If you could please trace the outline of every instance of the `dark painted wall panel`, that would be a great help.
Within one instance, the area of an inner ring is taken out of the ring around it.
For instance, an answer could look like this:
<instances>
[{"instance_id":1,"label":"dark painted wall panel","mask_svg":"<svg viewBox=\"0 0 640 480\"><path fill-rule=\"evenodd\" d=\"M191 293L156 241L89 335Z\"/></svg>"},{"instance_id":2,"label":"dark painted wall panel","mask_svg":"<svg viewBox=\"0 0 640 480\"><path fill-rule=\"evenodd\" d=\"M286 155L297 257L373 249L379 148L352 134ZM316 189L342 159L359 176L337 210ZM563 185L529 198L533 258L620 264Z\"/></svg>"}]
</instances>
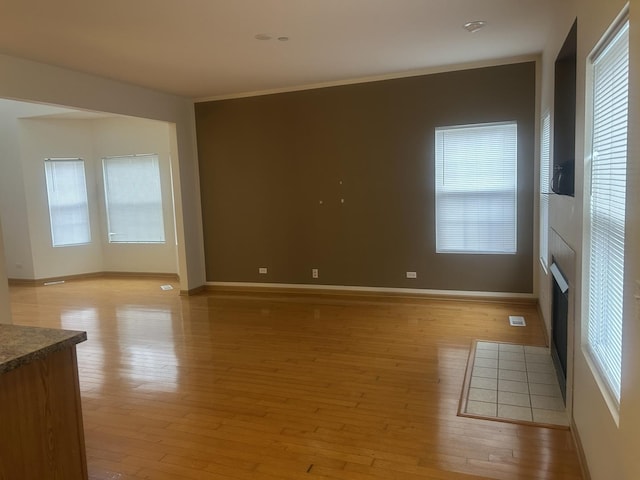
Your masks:
<instances>
[{"instance_id":1,"label":"dark painted wall panel","mask_svg":"<svg viewBox=\"0 0 640 480\"><path fill-rule=\"evenodd\" d=\"M196 104L196 116L205 244L207 280L373 286L479 291L532 292L533 238L535 86L535 63L510 65L304 91ZM518 121L518 253L514 255L456 255L435 253L434 191L434 129L439 126L504 121ZM418 279L405 279L405 271L417 271ZM311 279L311 268L320 269L320 279ZM269 267L268 275L258 275L259 266Z\"/></svg>"}]
</instances>

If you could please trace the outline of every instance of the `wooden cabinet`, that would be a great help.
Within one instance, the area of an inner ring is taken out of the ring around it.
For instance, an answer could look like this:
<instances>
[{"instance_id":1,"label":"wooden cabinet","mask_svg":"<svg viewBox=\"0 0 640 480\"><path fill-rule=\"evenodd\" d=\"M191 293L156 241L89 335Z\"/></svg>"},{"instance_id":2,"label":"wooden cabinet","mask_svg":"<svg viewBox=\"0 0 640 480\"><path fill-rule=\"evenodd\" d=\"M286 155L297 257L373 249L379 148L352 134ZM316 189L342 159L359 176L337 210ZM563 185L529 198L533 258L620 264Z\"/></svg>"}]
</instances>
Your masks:
<instances>
[{"instance_id":1,"label":"wooden cabinet","mask_svg":"<svg viewBox=\"0 0 640 480\"><path fill-rule=\"evenodd\" d=\"M0 325L0 480L88 480L75 344L87 338L85 332L74 332L7 325Z\"/></svg>"}]
</instances>

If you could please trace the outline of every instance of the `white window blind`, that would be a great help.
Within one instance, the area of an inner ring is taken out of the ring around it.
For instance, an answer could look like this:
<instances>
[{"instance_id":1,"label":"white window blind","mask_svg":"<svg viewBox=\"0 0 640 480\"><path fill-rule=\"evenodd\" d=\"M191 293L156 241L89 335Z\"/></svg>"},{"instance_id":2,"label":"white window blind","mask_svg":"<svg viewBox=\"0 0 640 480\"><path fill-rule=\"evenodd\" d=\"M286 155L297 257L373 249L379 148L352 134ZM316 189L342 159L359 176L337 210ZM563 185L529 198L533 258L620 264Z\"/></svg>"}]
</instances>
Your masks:
<instances>
[{"instance_id":1,"label":"white window blind","mask_svg":"<svg viewBox=\"0 0 640 480\"><path fill-rule=\"evenodd\" d=\"M542 119L541 132L540 165L540 184L539 188L540 194L540 258L545 268L548 267L548 246L549 224L548 214L549 208L550 172L550 114L546 113Z\"/></svg>"},{"instance_id":2,"label":"white window blind","mask_svg":"<svg viewBox=\"0 0 640 480\"><path fill-rule=\"evenodd\" d=\"M88 205L84 165L84 160L76 158L51 158L45 160L45 173L50 220L52 243L54 247L85 244L91 241Z\"/></svg>"},{"instance_id":3,"label":"white window blind","mask_svg":"<svg viewBox=\"0 0 640 480\"><path fill-rule=\"evenodd\" d=\"M436 252L441 253L511 254L516 252L517 233L517 124L512 122L438 128L435 133L436 211Z\"/></svg>"},{"instance_id":4,"label":"white window blind","mask_svg":"<svg viewBox=\"0 0 640 480\"><path fill-rule=\"evenodd\" d=\"M110 157L103 159L103 167L105 194L109 236L109 243L164 243L165 239L159 165L158 155L136 155L134 156Z\"/></svg>"},{"instance_id":5,"label":"white window blind","mask_svg":"<svg viewBox=\"0 0 640 480\"><path fill-rule=\"evenodd\" d=\"M588 348L593 359L618 402L620 398L621 381L625 228L626 175L627 152L629 44L629 30L627 21L592 61L593 77L593 111L592 126L590 224L588 310Z\"/></svg>"}]
</instances>

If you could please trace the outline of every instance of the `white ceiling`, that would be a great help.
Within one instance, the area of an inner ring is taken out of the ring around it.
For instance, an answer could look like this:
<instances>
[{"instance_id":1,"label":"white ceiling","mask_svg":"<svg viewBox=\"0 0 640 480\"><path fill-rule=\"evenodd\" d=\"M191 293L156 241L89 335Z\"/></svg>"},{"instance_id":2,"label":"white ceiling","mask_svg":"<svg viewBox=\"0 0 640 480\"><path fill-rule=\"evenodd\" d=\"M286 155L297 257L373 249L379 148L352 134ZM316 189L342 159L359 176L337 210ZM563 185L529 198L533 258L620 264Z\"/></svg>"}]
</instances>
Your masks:
<instances>
[{"instance_id":1,"label":"white ceiling","mask_svg":"<svg viewBox=\"0 0 640 480\"><path fill-rule=\"evenodd\" d=\"M74 69L196 99L292 88L421 70L430 68L507 58L542 52L555 1L561 0L99 0L0 0L0 52L7 54ZM486 20L487 28L473 34L465 31L461 25L470 20ZM254 39L260 33L289 37L288 41Z\"/></svg>"}]
</instances>

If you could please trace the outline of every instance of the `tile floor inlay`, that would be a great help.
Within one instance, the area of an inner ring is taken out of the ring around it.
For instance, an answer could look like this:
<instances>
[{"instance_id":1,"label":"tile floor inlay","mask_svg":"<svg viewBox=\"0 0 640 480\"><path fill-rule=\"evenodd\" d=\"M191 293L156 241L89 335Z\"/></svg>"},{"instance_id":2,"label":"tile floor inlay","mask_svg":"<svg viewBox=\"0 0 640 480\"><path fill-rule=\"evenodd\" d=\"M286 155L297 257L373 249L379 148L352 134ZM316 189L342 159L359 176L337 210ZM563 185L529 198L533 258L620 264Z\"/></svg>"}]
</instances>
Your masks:
<instances>
[{"instance_id":1,"label":"tile floor inlay","mask_svg":"<svg viewBox=\"0 0 640 480\"><path fill-rule=\"evenodd\" d=\"M466 397L462 399L460 415L494 418L504 421L540 423L550 425L568 427L568 419L550 353L549 348L495 342L477 341L467 374L469 376Z\"/></svg>"}]
</instances>

